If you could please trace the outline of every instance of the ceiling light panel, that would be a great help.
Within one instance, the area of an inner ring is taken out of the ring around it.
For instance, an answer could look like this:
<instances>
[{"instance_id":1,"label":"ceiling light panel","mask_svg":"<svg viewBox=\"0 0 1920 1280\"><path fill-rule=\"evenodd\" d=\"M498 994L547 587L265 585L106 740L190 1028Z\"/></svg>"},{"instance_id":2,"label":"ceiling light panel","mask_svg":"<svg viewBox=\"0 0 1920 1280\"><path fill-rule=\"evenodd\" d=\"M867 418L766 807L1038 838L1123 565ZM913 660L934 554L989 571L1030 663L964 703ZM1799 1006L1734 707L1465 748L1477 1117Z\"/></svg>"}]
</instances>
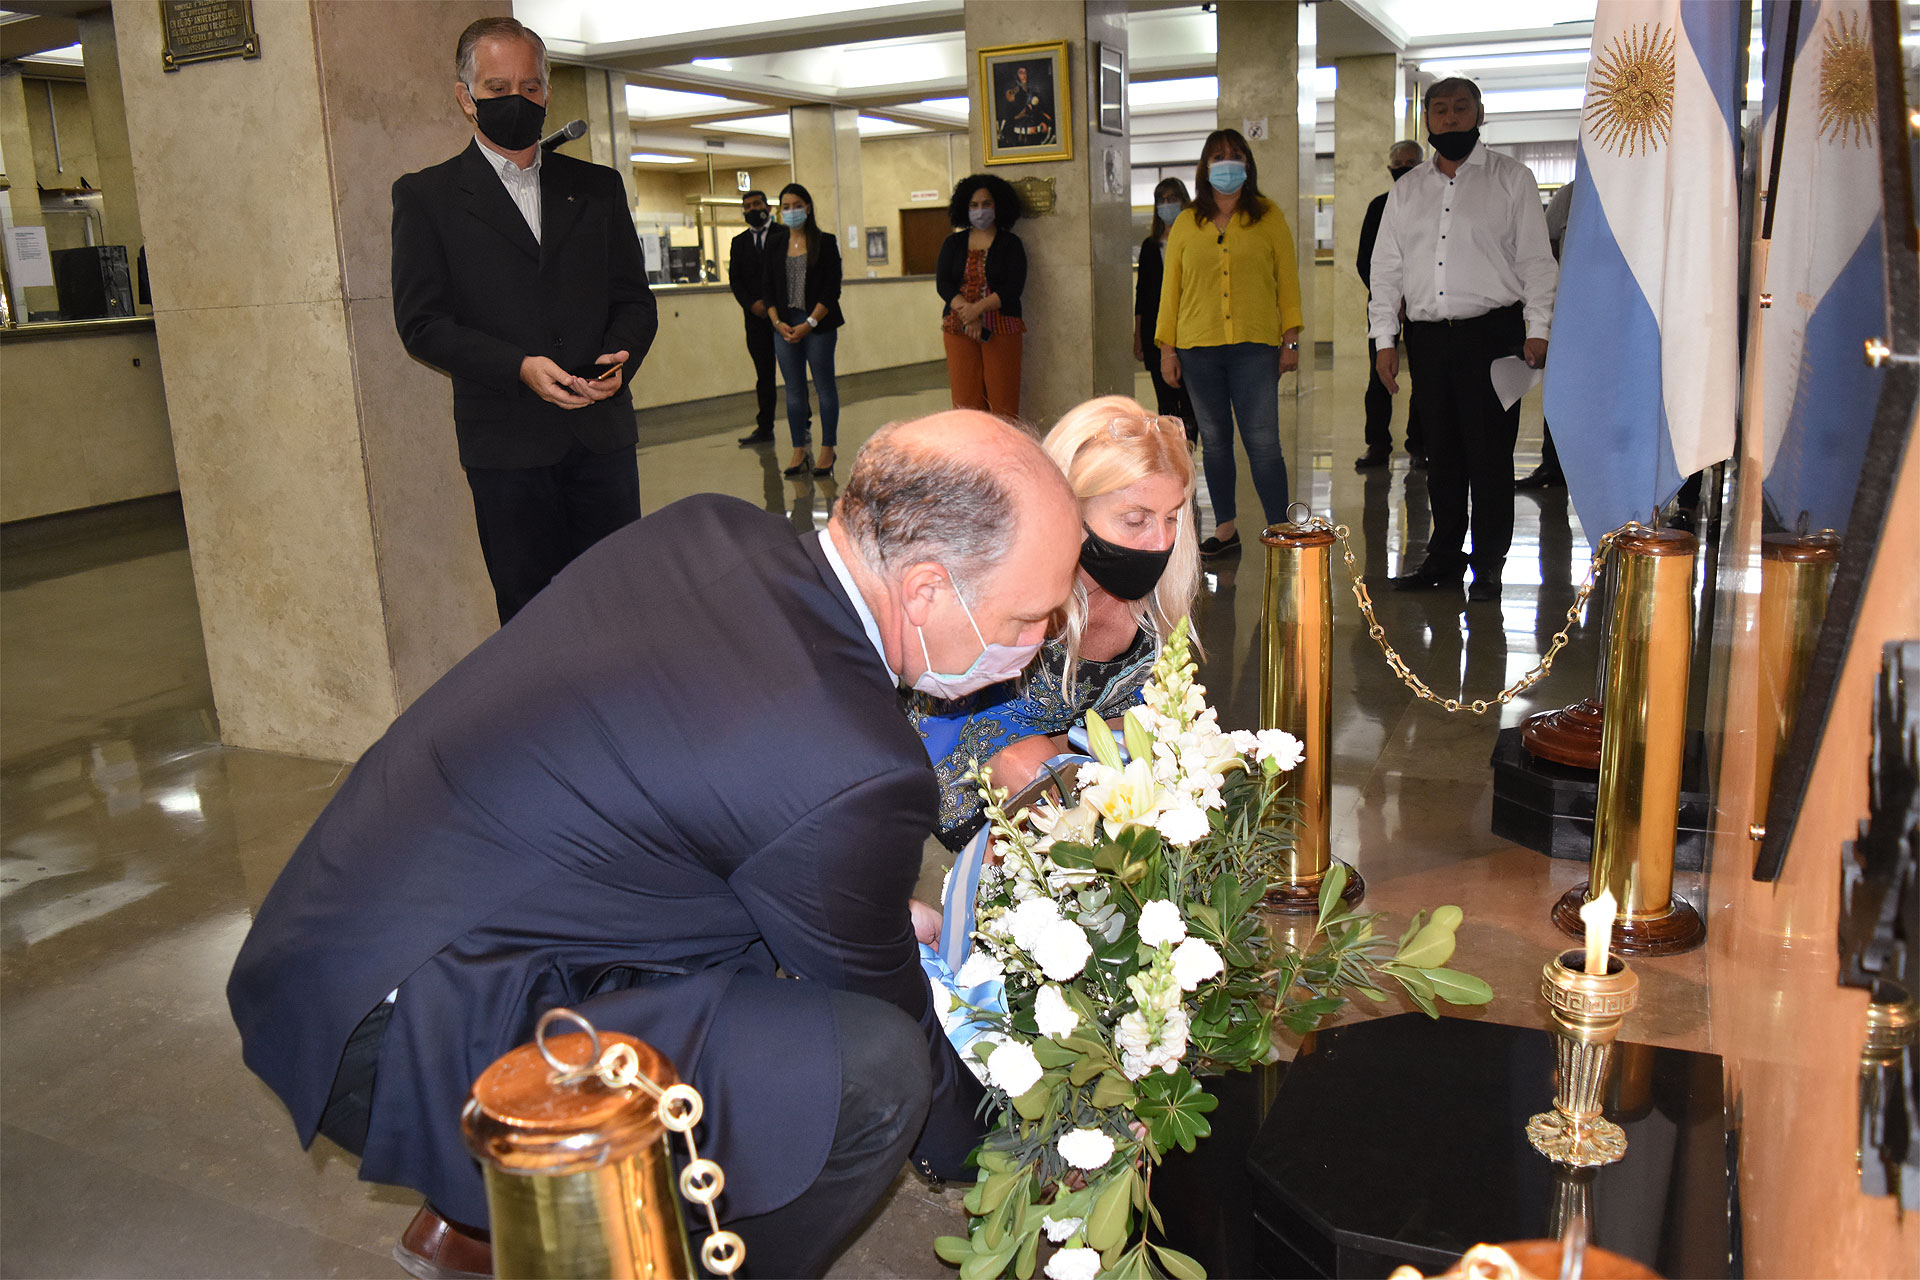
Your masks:
<instances>
[{"instance_id":1,"label":"ceiling light panel","mask_svg":"<svg viewBox=\"0 0 1920 1280\"><path fill-rule=\"evenodd\" d=\"M1597 0L1464 0L1443 4L1428 0L1372 0L1411 40L1540 29L1565 23L1594 21Z\"/></svg>"},{"instance_id":2,"label":"ceiling light panel","mask_svg":"<svg viewBox=\"0 0 1920 1280\"><path fill-rule=\"evenodd\" d=\"M513 15L547 39L592 44L640 42L686 36L697 32L763 28L787 30L825 24L836 19L880 16L889 12L917 14L948 9L959 14L962 0L811 0L782 0L777 7L760 0L701 0L698 4L634 3L629 0L514 0Z\"/></svg>"},{"instance_id":3,"label":"ceiling light panel","mask_svg":"<svg viewBox=\"0 0 1920 1280\"><path fill-rule=\"evenodd\" d=\"M1134 111L1183 108L1203 103L1217 103L1219 94L1217 76L1205 76L1168 80L1131 82L1128 87L1128 105Z\"/></svg>"},{"instance_id":4,"label":"ceiling light panel","mask_svg":"<svg viewBox=\"0 0 1920 1280\"><path fill-rule=\"evenodd\" d=\"M786 114L781 114L708 122L699 126L703 130L743 133L757 136L790 138L790 117Z\"/></svg>"},{"instance_id":5,"label":"ceiling light panel","mask_svg":"<svg viewBox=\"0 0 1920 1280\"><path fill-rule=\"evenodd\" d=\"M630 158L632 163L670 165L688 163L691 158L684 156L642 152L634 152Z\"/></svg>"},{"instance_id":6,"label":"ceiling light panel","mask_svg":"<svg viewBox=\"0 0 1920 1280\"><path fill-rule=\"evenodd\" d=\"M923 127L865 115L859 115L856 121L859 135L863 138L926 133L931 131Z\"/></svg>"},{"instance_id":7,"label":"ceiling light panel","mask_svg":"<svg viewBox=\"0 0 1920 1280\"><path fill-rule=\"evenodd\" d=\"M716 112L749 108L760 104L739 101L719 95L628 84L625 90L628 117L644 120L652 120L708 114Z\"/></svg>"}]
</instances>

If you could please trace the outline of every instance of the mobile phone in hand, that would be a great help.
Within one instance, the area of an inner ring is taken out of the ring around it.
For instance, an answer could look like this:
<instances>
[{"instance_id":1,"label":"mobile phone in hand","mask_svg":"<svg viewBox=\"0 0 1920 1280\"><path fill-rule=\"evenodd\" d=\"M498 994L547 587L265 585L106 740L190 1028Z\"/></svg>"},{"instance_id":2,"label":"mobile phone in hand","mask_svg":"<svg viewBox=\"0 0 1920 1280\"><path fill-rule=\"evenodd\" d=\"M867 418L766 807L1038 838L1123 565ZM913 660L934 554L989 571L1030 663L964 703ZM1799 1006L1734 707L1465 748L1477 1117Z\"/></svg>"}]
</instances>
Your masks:
<instances>
[{"instance_id":1,"label":"mobile phone in hand","mask_svg":"<svg viewBox=\"0 0 1920 1280\"><path fill-rule=\"evenodd\" d=\"M574 369L569 371L572 375L591 381L602 381L614 375L624 366L617 362L602 366L597 364Z\"/></svg>"}]
</instances>

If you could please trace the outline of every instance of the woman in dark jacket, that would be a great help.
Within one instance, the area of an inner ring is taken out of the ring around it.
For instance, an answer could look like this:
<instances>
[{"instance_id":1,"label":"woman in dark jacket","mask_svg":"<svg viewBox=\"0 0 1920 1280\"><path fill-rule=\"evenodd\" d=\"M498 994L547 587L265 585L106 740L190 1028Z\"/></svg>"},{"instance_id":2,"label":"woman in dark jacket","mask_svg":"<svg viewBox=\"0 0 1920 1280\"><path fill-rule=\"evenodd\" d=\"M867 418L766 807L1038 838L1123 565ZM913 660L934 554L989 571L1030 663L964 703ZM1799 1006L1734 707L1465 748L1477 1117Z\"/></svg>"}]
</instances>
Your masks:
<instances>
[{"instance_id":1,"label":"woman in dark jacket","mask_svg":"<svg viewBox=\"0 0 1920 1280\"><path fill-rule=\"evenodd\" d=\"M942 245L936 265L936 288L945 303L942 326L953 407L984 410L1005 418L1018 418L1024 325L1021 306L1027 268L1024 246L1011 229L1023 214L1021 199L1004 179L977 173L958 182L950 203L950 220L957 229Z\"/></svg>"},{"instance_id":2,"label":"woman in dark jacket","mask_svg":"<svg viewBox=\"0 0 1920 1280\"><path fill-rule=\"evenodd\" d=\"M776 361L784 381L793 454L785 476L830 475L834 469L839 406L834 368L837 329L845 322L841 308L842 266L836 239L817 225L810 193L800 184L790 183L779 193L779 223L766 237L764 297L774 321ZM821 416L821 452L816 462L811 452L807 372L811 370Z\"/></svg>"},{"instance_id":3,"label":"woman in dark jacket","mask_svg":"<svg viewBox=\"0 0 1920 1280\"><path fill-rule=\"evenodd\" d=\"M1153 339L1159 308L1164 272L1164 247L1173 222L1192 204L1186 185L1178 178L1165 178L1154 189L1155 214L1150 234L1142 244L1138 261L1133 339L1133 357L1144 364L1154 387L1159 416L1180 418L1189 441L1197 440L1197 424L1185 386L1170 386L1162 376L1160 355Z\"/></svg>"}]
</instances>

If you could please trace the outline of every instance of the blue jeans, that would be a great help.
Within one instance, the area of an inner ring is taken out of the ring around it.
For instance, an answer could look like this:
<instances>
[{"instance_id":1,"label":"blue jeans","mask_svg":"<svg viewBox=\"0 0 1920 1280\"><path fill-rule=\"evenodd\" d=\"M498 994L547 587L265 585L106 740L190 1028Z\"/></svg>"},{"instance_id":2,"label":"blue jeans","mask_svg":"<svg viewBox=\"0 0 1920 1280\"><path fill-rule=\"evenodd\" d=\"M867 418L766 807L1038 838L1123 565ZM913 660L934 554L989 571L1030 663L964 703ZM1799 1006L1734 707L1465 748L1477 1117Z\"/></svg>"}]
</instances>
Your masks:
<instances>
[{"instance_id":1,"label":"blue jeans","mask_svg":"<svg viewBox=\"0 0 1920 1280\"><path fill-rule=\"evenodd\" d=\"M835 448L839 407L834 368L834 354L837 341L837 329L813 331L798 343L790 343L776 333L774 337L774 354L786 388L787 413L792 446L806 448L811 444L810 414L807 387L807 370L811 369L820 411L822 448ZM803 324L806 313L796 308L783 308L781 318L789 325Z\"/></svg>"},{"instance_id":2,"label":"blue jeans","mask_svg":"<svg viewBox=\"0 0 1920 1280\"><path fill-rule=\"evenodd\" d=\"M1182 378L1194 408L1203 454L1204 471L1217 525L1236 520L1236 467L1232 446L1235 421L1246 449L1253 479L1268 525L1283 522L1288 504L1288 474L1278 435L1279 347L1265 344L1239 343L1178 349Z\"/></svg>"}]
</instances>

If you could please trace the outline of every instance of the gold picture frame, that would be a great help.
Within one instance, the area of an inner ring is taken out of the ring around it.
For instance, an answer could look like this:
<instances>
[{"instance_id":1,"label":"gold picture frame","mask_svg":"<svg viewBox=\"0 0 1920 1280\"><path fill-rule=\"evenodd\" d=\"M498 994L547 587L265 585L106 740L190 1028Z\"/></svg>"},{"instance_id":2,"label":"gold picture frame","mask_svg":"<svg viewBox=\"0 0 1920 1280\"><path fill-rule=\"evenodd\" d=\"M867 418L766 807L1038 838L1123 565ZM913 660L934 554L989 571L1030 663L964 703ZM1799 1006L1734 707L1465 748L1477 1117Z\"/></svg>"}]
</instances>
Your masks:
<instances>
[{"instance_id":1,"label":"gold picture frame","mask_svg":"<svg viewBox=\"0 0 1920 1280\"><path fill-rule=\"evenodd\" d=\"M989 166L1067 160L1073 159L1073 119L1069 53L1067 41L979 48L976 107L983 135L985 162Z\"/></svg>"}]
</instances>

